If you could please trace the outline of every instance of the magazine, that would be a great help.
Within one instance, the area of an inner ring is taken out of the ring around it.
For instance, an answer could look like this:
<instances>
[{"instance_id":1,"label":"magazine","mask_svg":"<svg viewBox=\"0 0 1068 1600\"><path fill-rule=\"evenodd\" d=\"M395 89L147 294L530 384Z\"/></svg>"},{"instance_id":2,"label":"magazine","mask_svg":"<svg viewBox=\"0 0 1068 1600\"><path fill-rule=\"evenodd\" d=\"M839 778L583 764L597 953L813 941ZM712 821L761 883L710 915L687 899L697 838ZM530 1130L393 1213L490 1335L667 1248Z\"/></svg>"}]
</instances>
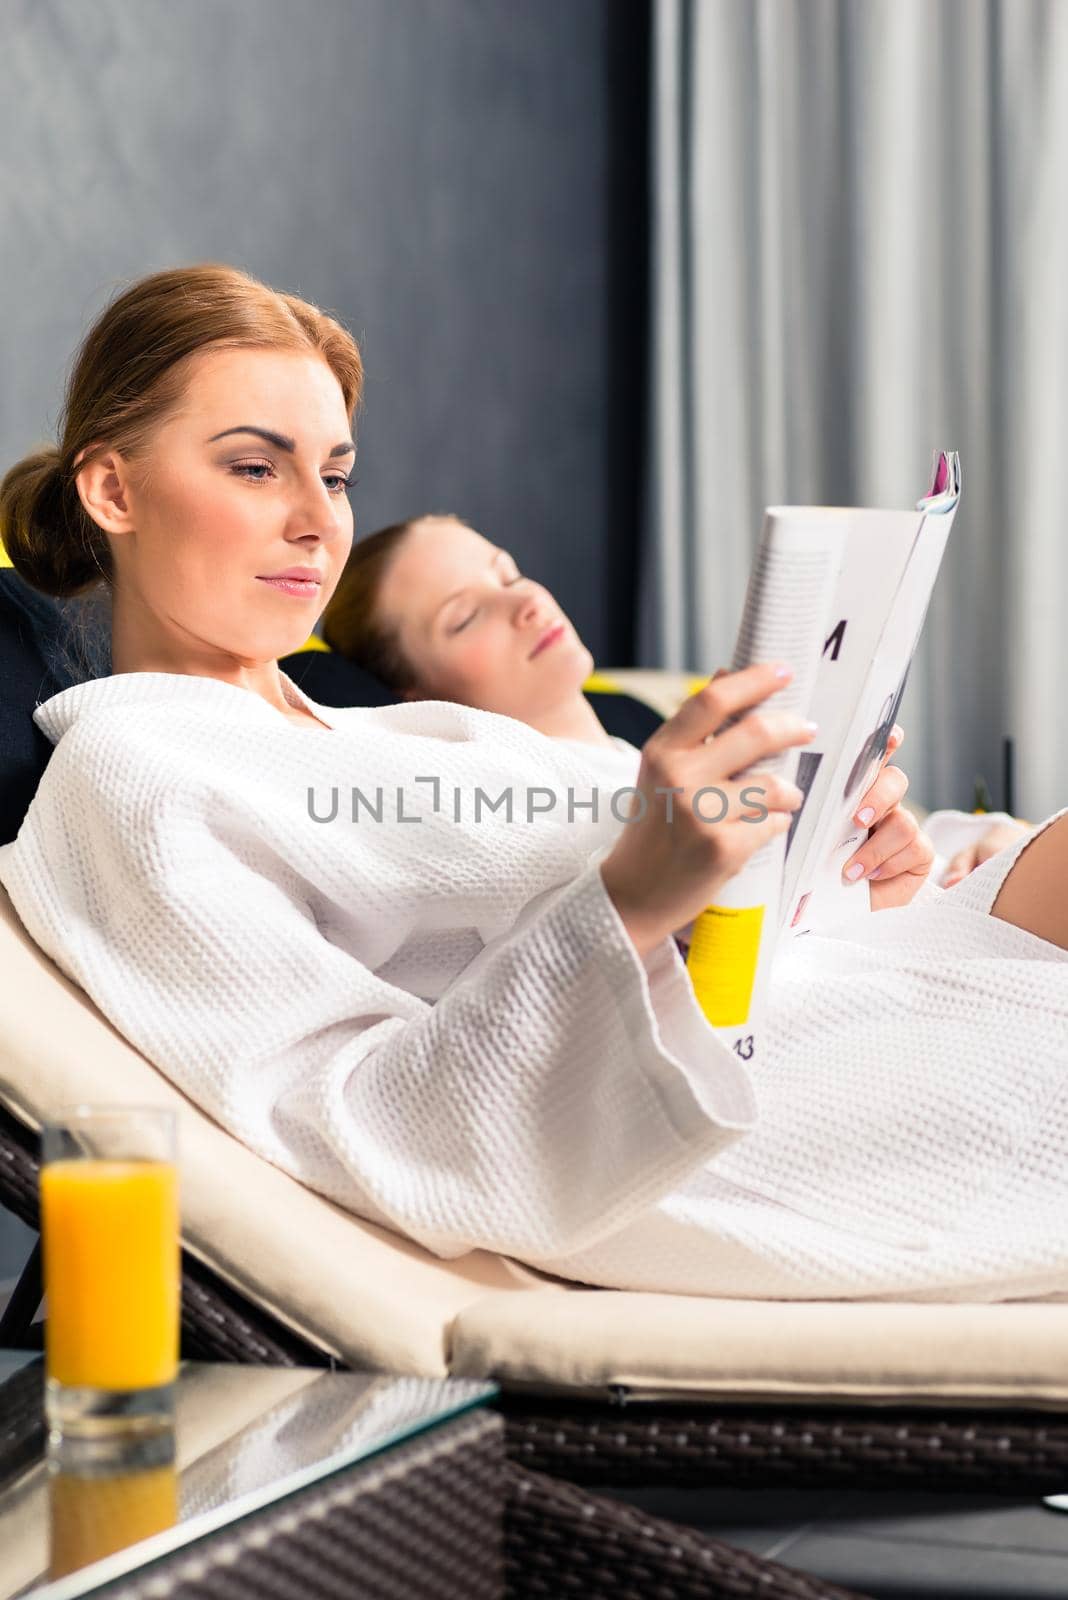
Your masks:
<instances>
[{"instance_id":1,"label":"magazine","mask_svg":"<svg viewBox=\"0 0 1068 1600\"><path fill-rule=\"evenodd\" d=\"M760 849L694 922L686 964L695 992L708 1021L744 1060L752 1059L759 1045L761 1007L772 960L780 940L826 928L870 906L866 888L844 884L841 870L869 834L852 816L883 762L961 492L960 461L956 452L936 452L931 488L913 511L828 507L769 507L750 577L731 669L738 670L759 661L784 660L795 669L792 680L763 703L767 709L792 711L818 723L814 742L760 763L760 771L777 773L796 783L805 797L787 832Z\"/></svg>"}]
</instances>

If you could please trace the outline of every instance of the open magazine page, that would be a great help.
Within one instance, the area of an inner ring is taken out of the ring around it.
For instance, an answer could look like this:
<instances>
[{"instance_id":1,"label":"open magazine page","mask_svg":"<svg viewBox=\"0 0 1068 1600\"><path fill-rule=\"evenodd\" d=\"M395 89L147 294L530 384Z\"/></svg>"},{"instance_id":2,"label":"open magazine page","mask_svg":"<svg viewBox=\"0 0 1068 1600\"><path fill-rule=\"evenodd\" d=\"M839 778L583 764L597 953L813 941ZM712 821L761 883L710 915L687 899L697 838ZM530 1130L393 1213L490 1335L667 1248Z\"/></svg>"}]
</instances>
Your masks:
<instances>
[{"instance_id":1,"label":"open magazine page","mask_svg":"<svg viewBox=\"0 0 1068 1600\"><path fill-rule=\"evenodd\" d=\"M854 812L883 763L959 500L959 460L944 453L939 456L932 493L914 512L852 512L834 595L834 620L824 646L809 714L821 726L815 742L800 753L796 781L807 797L788 835L780 919L790 935L825 927L869 910L868 890L843 883L842 868L869 832L853 821Z\"/></svg>"},{"instance_id":2,"label":"open magazine page","mask_svg":"<svg viewBox=\"0 0 1068 1600\"><path fill-rule=\"evenodd\" d=\"M867 892L842 884L840 868L866 835L851 816L882 762L960 494L959 458L953 453L937 453L932 491L914 512L787 506L768 510L752 573L732 666L737 670L759 660L785 659L796 669L792 682L765 702L769 709L788 709L818 722L815 742L760 765L795 781L806 795L788 833L758 851L694 923L687 963L696 996L710 1024L743 1059L752 1059L759 1045L759 1019L778 936L785 925L794 934L837 921L861 904L868 910Z\"/></svg>"}]
</instances>

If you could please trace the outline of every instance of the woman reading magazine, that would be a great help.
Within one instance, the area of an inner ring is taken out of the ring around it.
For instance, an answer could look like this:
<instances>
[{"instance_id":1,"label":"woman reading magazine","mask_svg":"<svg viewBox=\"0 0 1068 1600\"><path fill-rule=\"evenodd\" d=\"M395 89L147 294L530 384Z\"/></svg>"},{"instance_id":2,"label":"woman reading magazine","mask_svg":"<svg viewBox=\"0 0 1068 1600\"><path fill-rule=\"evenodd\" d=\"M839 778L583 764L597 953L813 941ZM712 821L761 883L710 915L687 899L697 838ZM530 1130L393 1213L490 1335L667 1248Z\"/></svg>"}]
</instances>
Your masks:
<instances>
[{"instance_id":1,"label":"woman reading magazine","mask_svg":"<svg viewBox=\"0 0 1068 1600\"><path fill-rule=\"evenodd\" d=\"M15 569L46 594L72 595L102 580L112 594L112 675L63 690L34 713L56 748L16 841L0 851L0 876L30 934L142 1052L240 1139L323 1194L448 1256L482 1245L589 1283L736 1296L997 1299L1068 1291L1068 1242L1063 1225L1068 1147L1068 923L1059 887L1068 875L1068 826L1061 811L943 894L897 871L899 904L842 938L806 937L775 970L766 1056L753 1072L721 1045L699 1010L673 937L792 815L792 787L769 776L764 821L744 822L737 774L811 737L799 718L759 710L782 679L772 662L713 680L645 743L637 782L647 808L633 823L528 805L587 779L578 751L513 717L439 700L339 711L312 703L276 665L308 635L342 573L353 533L346 492L362 366L350 335L316 308L224 266L156 273L122 293L93 326L72 369L58 444L15 463L0 483L0 529ZM705 784L729 795L726 820L709 827L687 802Z\"/></svg>"}]
</instances>

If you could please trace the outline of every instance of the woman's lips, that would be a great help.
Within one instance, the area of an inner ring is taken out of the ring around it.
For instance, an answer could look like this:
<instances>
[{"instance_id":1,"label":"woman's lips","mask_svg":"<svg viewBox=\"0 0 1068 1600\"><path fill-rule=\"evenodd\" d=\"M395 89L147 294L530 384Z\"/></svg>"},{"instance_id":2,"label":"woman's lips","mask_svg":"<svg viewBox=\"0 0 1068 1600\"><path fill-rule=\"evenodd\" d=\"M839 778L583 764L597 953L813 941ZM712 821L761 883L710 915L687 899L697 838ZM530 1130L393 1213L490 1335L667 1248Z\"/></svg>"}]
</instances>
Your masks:
<instances>
[{"instance_id":1,"label":"woman's lips","mask_svg":"<svg viewBox=\"0 0 1068 1600\"><path fill-rule=\"evenodd\" d=\"M531 660L562 637L565 631L565 624L561 622L554 626L542 639L531 655Z\"/></svg>"},{"instance_id":2,"label":"woman's lips","mask_svg":"<svg viewBox=\"0 0 1068 1600\"><path fill-rule=\"evenodd\" d=\"M303 580L261 577L257 581L262 581L277 589L294 596L305 598L319 595L321 584L314 580Z\"/></svg>"}]
</instances>

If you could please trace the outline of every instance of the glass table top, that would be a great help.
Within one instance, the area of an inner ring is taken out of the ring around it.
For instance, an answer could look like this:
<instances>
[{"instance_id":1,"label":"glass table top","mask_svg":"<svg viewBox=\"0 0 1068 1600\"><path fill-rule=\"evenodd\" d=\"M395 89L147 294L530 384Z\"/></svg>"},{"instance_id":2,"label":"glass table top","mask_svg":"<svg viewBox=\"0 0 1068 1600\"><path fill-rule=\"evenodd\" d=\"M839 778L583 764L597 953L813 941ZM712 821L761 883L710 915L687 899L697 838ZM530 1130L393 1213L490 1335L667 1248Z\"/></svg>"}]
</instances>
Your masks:
<instances>
[{"instance_id":1,"label":"glass table top","mask_svg":"<svg viewBox=\"0 0 1068 1600\"><path fill-rule=\"evenodd\" d=\"M48 1454L42 1423L43 1367L40 1357L0 1353L0 1600L71 1600L221 1527L488 1401L497 1391L493 1384L475 1381L371 1376L310 1369L182 1363L178 1386L172 1456L155 1464L130 1466L118 1459L104 1466L72 1468Z\"/></svg>"}]
</instances>

